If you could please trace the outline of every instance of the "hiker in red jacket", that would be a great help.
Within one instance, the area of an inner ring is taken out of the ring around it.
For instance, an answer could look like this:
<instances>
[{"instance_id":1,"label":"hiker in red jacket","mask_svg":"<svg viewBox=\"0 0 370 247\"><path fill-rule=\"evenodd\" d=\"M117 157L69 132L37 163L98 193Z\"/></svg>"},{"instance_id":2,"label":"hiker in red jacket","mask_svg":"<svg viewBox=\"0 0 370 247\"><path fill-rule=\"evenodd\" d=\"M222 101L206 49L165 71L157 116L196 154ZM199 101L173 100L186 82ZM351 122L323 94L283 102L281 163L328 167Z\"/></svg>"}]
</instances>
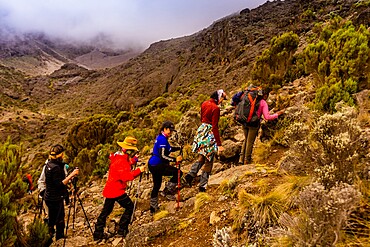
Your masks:
<instances>
[{"instance_id":1,"label":"hiker in red jacket","mask_svg":"<svg viewBox=\"0 0 370 247\"><path fill-rule=\"evenodd\" d=\"M145 171L145 166L142 166L134 170L131 169L131 166L136 164L138 160L138 155L137 140L133 137L126 137L123 142L116 142L122 149L122 150L110 155L110 163L108 177L106 184L103 191L103 195L105 199L104 205L102 211L97 220L95 227L95 231L93 235L95 241L106 238L104 231L106 223L106 219L113 210L115 202L118 202L120 206L125 209L120 219L119 223L118 236L125 237L128 233L128 228L132 214L133 214L134 204L130 198L126 193L127 182L132 180L136 177L140 175L140 173Z\"/></svg>"},{"instance_id":2,"label":"hiker in red jacket","mask_svg":"<svg viewBox=\"0 0 370 247\"><path fill-rule=\"evenodd\" d=\"M192 147L192 151L198 154L198 160L192 166L187 175L186 173L185 179L188 184L191 188L193 179L195 178L199 170L202 168L202 172L199 187L199 192L205 192L209 177L211 173L213 165L214 159L214 155L223 151L224 149L222 146L218 126L220 115L220 110L219 106L226 97L226 93L221 89L214 92L210 97L210 99L202 103L201 108L201 121L202 123L198 129L197 134L194 139Z\"/></svg>"}]
</instances>

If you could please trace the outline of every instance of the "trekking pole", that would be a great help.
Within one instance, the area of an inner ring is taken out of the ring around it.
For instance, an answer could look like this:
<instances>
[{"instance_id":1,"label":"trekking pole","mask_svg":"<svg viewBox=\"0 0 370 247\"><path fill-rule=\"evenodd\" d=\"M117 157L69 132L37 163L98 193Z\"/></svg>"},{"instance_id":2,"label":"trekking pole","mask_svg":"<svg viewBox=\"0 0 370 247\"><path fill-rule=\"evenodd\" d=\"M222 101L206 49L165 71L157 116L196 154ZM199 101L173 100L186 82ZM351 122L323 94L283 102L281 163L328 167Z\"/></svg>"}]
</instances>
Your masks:
<instances>
[{"instance_id":1,"label":"trekking pole","mask_svg":"<svg viewBox=\"0 0 370 247\"><path fill-rule=\"evenodd\" d=\"M77 193L77 198L79 202L85 217L85 219L92 234L93 234L93 231L88 218L85 210L83 206L82 201Z\"/></svg>"},{"instance_id":2,"label":"trekking pole","mask_svg":"<svg viewBox=\"0 0 370 247\"><path fill-rule=\"evenodd\" d=\"M39 210L39 218L41 218L42 213L43 209L44 199L42 196L41 200L41 204L39 204L40 209Z\"/></svg>"},{"instance_id":3,"label":"trekking pole","mask_svg":"<svg viewBox=\"0 0 370 247\"><path fill-rule=\"evenodd\" d=\"M37 218L41 218L42 212L43 198L40 204L40 196L38 195L37 203L36 200L33 198L32 198L36 206L36 212L34 216L33 222L35 223L36 219Z\"/></svg>"},{"instance_id":4,"label":"trekking pole","mask_svg":"<svg viewBox=\"0 0 370 247\"><path fill-rule=\"evenodd\" d=\"M73 215L72 226L74 230L74 225L75 219L76 209L75 205L77 189L77 177L74 177L72 180L73 189L72 196L72 200L74 201L70 201L68 207L69 205L69 209L68 212L66 228L64 241L63 246L63 247L65 246L67 234L69 226L69 222L71 214L72 207L73 209Z\"/></svg>"},{"instance_id":5,"label":"trekking pole","mask_svg":"<svg viewBox=\"0 0 370 247\"><path fill-rule=\"evenodd\" d=\"M77 177L74 177L72 180L73 188L74 186L73 195L73 212L72 225L72 229L74 229L75 220L76 212L76 202L77 186Z\"/></svg>"},{"instance_id":6,"label":"trekking pole","mask_svg":"<svg viewBox=\"0 0 370 247\"><path fill-rule=\"evenodd\" d=\"M133 181L130 181L130 182L127 187L126 192L129 196L130 194L130 193ZM132 170L135 170L136 168L136 162L135 164Z\"/></svg>"},{"instance_id":7,"label":"trekking pole","mask_svg":"<svg viewBox=\"0 0 370 247\"><path fill-rule=\"evenodd\" d=\"M72 207L72 203L70 203L69 208L67 220L65 235L63 246L64 247L66 242L66 238L68 230L69 225L69 221ZM73 199L74 201L74 198Z\"/></svg>"},{"instance_id":8,"label":"trekking pole","mask_svg":"<svg viewBox=\"0 0 370 247\"><path fill-rule=\"evenodd\" d=\"M130 224L132 224L134 217L134 215L136 208L139 195L140 184L141 182L143 173L141 171L139 180L138 185L138 186L135 197L136 197L136 199L134 205L133 212L130 220ZM141 163L144 164L146 163Z\"/></svg>"},{"instance_id":9,"label":"trekking pole","mask_svg":"<svg viewBox=\"0 0 370 247\"><path fill-rule=\"evenodd\" d=\"M177 205L176 209L179 209L180 207L180 197L181 181L181 161L179 161L177 165L178 165L178 179L177 190L178 188L177 193L178 191L177 196ZM184 155L183 154L183 146L181 146L180 149L180 156Z\"/></svg>"}]
</instances>

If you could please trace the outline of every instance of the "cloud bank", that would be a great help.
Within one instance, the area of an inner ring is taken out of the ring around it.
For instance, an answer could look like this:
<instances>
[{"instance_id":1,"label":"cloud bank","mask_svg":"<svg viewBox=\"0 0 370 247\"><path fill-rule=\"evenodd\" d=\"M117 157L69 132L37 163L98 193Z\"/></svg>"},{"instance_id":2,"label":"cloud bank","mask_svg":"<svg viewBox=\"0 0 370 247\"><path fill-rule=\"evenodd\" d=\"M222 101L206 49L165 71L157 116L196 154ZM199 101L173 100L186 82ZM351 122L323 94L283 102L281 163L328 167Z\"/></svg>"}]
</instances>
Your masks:
<instances>
[{"instance_id":1,"label":"cloud bank","mask_svg":"<svg viewBox=\"0 0 370 247\"><path fill-rule=\"evenodd\" d=\"M255 8L267 0L103 0L0 0L0 25L3 30L25 33L32 32L42 32L55 37L73 41L88 41L94 39L98 36L110 38L118 48L129 47L148 47L151 43L162 40L189 35L201 30L210 25L216 20L246 8Z\"/></svg>"}]
</instances>

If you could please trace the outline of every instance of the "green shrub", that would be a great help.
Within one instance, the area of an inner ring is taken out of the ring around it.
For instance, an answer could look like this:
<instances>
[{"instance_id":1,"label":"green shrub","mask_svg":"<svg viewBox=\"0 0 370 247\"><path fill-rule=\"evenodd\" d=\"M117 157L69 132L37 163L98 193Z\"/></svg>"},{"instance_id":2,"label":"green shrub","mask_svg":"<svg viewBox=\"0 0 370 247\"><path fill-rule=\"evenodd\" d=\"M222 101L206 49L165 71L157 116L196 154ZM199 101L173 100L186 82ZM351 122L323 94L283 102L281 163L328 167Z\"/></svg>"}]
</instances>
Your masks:
<instances>
[{"instance_id":1,"label":"green shrub","mask_svg":"<svg viewBox=\"0 0 370 247\"><path fill-rule=\"evenodd\" d=\"M220 116L218 127L219 125L219 129L220 135L224 135L222 134L226 131L225 130L229 128L231 120L232 122L233 120L227 117L223 116L221 118Z\"/></svg>"},{"instance_id":2,"label":"green shrub","mask_svg":"<svg viewBox=\"0 0 370 247\"><path fill-rule=\"evenodd\" d=\"M49 238L49 232L47 224L44 223L43 220L37 219L33 223L29 224L28 227L29 234L27 238L27 244L31 247L35 247L44 246Z\"/></svg>"},{"instance_id":3,"label":"green shrub","mask_svg":"<svg viewBox=\"0 0 370 247\"><path fill-rule=\"evenodd\" d=\"M366 7L370 6L370 0L361 0L357 2L354 4L354 6L355 8Z\"/></svg>"},{"instance_id":4,"label":"green shrub","mask_svg":"<svg viewBox=\"0 0 370 247\"><path fill-rule=\"evenodd\" d=\"M198 94L197 101L197 105L195 106L198 106L199 106L199 108L202 103L210 98L210 95L208 95L200 94L199 96Z\"/></svg>"},{"instance_id":5,"label":"green shrub","mask_svg":"<svg viewBox=\"0 0 370 247\"><path fill-rule=\"evenodd\" d=\"M129 120L131 116L131 113L127 111L121 111L121 112L117 114L116 119L117 123L125 122Z\"/></svg>"},{"instance_id":6,"label":"green shrub","mask_svg":"<svg viewBox=\"0 0 370 247\"><path fill-rule=\"evenodd\" d=\"M178 108L179 111L183 113L187 112L193 105L192 101L187 99L188 100L182 100L179 105Z\"/></svg>"},{"instance_id":7,"label":"green shrub","mask_svg":"<svg viewBox=\"0 0 370 247\"><path fill-rule=\"evenodd\" d=\"M306 10L302 13L301 17L303 21L310 21L314 20L316 16L315 17L315 13L312 9L308 9Z\"/></svg>"},{"instance_id":8,"label":"green shrub","mask_svg":"<svg viewBox=\"0 0 370 247\"><path fill-rule=\"evenodd\" d=\"M151 102L149 105L150 109L157 109L164 108L168 106L166 98L165 98L161 96L159 97L158 97L152 101Z\"/></svg>"},{"instance_id":9,"label":"green shrub","mask_svg":"<svg viewBox=\"0 0 370 247\"><path fill-rule=\"evenodd\" d=\"M0 209L1 207L0 216L0 246L11 246L16 242L24 242L24 236L20 231L21 227L16 219L18 208L18 200L25 195L26 189L26 184L22 181L21 162L21 156L22 150L20 146L12 144L9 138L6 142L0 144Z\"/></svg>"},{"instance_id":10,"label":"green shrub","mask_svg":"<svg viewBox=\"0 0 370 247\"><path fill-rule=\"evenodd\" d=\"M72 127L69 132L66 139L66 153L72 161L78 154L81 150L85 149L89 150L100 144L110 143L113 139L113 135L116 131L117 125L116 121L112 118L108 116L100 115L95 115L80 121L73 126Z\"/></svg>"},{"instance_id":11,"label":"green shrub","mask_svg":"<svg viewBox=\"0 0 370 247\"><path fill-rule=\"evenodd\" d=\"M254 67L252 71L252 78L257 81L262 82L266 84L266 86L272 87L276 85L282 86L285 81L286 74L289 68L293 63L293 55L297 49L299 42L299 36L292 32L288 32L290 33L285 33L280 36L272 38L270 44L270 48L264 50L261 56L257 57Z\"/></svg>"},{"instance_id":12,"label":"green shrub","mask_svg":"<svg viewBox=\"0 0 370 247\"><path fill-rule=\"evenodd\" d=\"M154 141L159 129L159 126L156 130L156 125L155 127L149 128L142 128L144 129L138 128L119 128L119 130L114 136L114 145L119 146L115 144L118 141L123 141L125 137L130 136L131 136L135 137L138 141L138 147L140 151L144 146L148 145L151 146L153 142Z\"/></svg>"},{"instance_id":13,"label":"green shrub","mask_svg":"<svg viewBox=\"0 0 370 247\"><path fill-rule=\"evenodd\" d=\"M308 45L304 51L306 73L313 73L316 78L316 86L317 88L315 101L315 105L318 110L333 112L335 109L335 104L341 101L343 101L350 105L354 105L354 100L352 94L357 92L360 88L364 88L368 87L368 80L369 74L367 68L370 61L370 51L369 44L370 32L363 26L356 28L350 21L342 22L340 18L333 18L329 25L322 29L320 40L313 44Z\"/></svg>"},{"instance_id":14,"label":"green shrub","mask_svg":"<svg viewBox=\"0 0 370 247\"><path fill-rule=\"evenodd\" d=\"M175 124L179 122L182 116L182 112L177 110L174 110L167 108L162 111L162 113L158 116L156 116L156 123L152 126L156 128L156 131L158 131L163 122L168 120L173 122Z\"/></svg>"}]
</instances>

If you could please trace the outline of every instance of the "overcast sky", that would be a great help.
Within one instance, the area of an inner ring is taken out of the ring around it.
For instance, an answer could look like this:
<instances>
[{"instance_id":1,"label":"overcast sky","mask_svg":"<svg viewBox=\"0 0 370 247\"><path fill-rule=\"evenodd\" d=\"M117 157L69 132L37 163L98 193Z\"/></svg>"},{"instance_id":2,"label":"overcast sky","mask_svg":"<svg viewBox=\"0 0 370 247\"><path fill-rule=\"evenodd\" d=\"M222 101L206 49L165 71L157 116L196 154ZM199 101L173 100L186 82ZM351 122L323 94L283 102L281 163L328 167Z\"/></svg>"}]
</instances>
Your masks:
<instances>
[{"instance_id":1,"label":"overcast sky","mask_svg":"<svg viewBox=\"0 0 370 247\"><path fill-rule=\"evenodd\" d=\"M246 8L252 9L262 4L267 0L0 0L0 25L22 32L41 31L58 37L62 37L72 40L90 40L98 34L104 34L108 36L118 45L122 48L128 45L147 47L153 42L189 35L199 31L209 26L216 20Z\"/></svg>"}]
</instances>

